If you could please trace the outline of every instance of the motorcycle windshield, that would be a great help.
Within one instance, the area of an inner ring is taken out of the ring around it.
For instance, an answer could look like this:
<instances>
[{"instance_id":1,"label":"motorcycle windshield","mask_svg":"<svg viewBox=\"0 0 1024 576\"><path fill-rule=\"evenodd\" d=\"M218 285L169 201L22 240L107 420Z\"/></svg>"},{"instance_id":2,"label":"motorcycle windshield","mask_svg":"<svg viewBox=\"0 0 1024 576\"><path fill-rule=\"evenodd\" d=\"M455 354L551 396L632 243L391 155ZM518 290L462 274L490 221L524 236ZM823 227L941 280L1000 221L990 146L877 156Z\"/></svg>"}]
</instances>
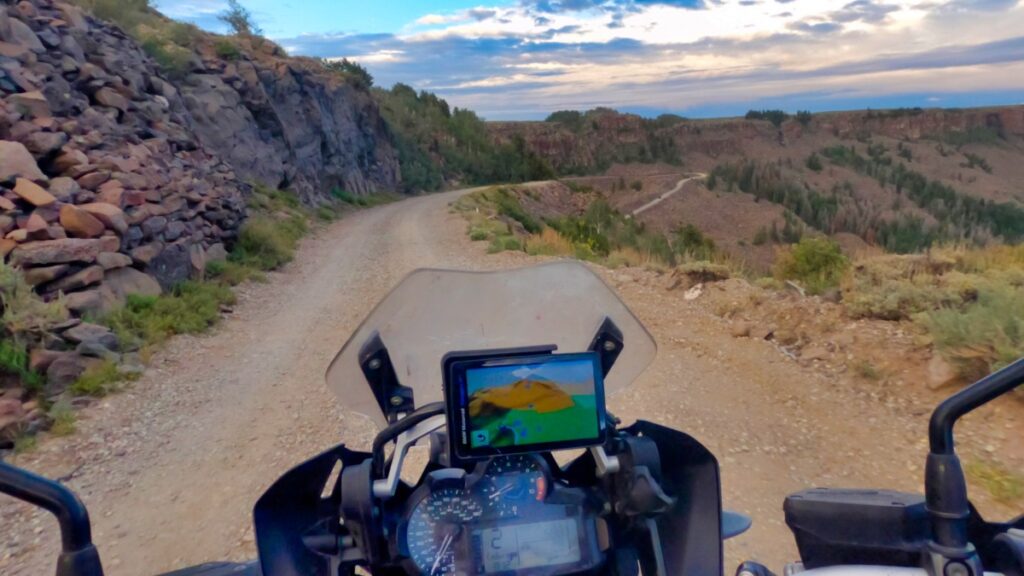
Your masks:
<instances>
[{"instance_id":1,"label":"motorcycle windshield","mask_svg":"<svg viewBox=\"0 0 1024 576\"><path fill-rule=\"evenodd\" d=\"M650 334L611 289L585 265L574 261L562 261L511 270L484 272L423 269L410 273L379 303L349 339L332 362L326 374L327 384L347 409L372 419L380 427L387 423L359 363L360 351L377 333L387 349L400 384L413 389L416 407L444 400L441 359L449 352L556 345L560 354L586 351L605 319L611 319L623 334L624 348L604 382L607 395L629 386L656 356L656 345Z\"/></svg>"}]
</instances>

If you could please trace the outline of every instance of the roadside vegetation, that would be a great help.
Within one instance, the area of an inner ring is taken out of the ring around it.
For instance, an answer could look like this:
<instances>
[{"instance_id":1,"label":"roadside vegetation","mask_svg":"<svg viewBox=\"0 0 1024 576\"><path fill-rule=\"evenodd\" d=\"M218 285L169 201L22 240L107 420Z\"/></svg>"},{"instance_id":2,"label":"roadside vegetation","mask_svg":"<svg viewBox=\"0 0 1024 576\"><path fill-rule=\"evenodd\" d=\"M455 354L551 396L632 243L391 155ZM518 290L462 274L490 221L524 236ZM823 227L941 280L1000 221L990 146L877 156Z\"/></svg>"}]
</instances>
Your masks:
<instances>
[{"instance_id":1,"label":"roadside vegetation","mask_svg":"<svg viewBox=\"0 0 1024 576\"><path fill-rule=\"evenodd\" d=\"M514 250L533 255L568 257L600 263L608 267L637 266L664 271L674 268L692 278L723 279L740 275L771 289L784 289L788 280L811 295L824 294L841 303L849 317L905 322L953 366L964 382L972 381L1024 355L1024 246L937 246L923 254L883 254L852 258L844 254L836 242L820 233L803 230L797 217L787 212L786 227L760 230L754 244L776 243L776 262L770 279L760 279L725 255L695 226L683 226L667 234L656 233L618 212L591 190L582 190L577 193L595 195L594 200L581 215L539 218L523 206L531 191L507 187L495 187L461 197L452 207L467 218L470 239L488 243L488 252ZM876 380L881 376L873 365L867 364L856 371L865 379Z\"/></svg>"},{"instance_id":2,"label":"roadside vegetation","mask_svg":"<svg viewBox=\"0 0 1024 576\"><path fill-rule=\"evenodd\" d=\"M473 241L489 241L488 252L518 250L533 255L570 257L600 263L613 268L624 266L641 266L663 270L683 264L727 267L733 263L716 249L713 241L705 236L695 226L681 226L668 235L647 229L643 224L620 213L603 200L595 200L581 215L539 219L525 210L517 192L507 187L495 187L464 196L454 203L453 208L468 218L468 235Z\"/></svg>"}]
</instances>

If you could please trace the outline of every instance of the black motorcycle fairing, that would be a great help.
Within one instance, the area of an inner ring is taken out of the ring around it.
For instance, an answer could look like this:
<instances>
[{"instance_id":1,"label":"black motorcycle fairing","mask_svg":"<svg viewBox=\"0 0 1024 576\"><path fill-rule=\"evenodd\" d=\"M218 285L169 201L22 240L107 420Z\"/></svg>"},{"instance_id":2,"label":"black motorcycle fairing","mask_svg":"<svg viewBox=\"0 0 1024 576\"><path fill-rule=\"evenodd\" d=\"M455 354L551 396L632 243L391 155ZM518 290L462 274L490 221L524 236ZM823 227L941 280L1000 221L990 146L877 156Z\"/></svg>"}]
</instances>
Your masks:
<instances>
[{"instance_id":1,"label":"black motorcycle fairing","mask_svg":"<svg viewBox=\"0 0 1024 576\"><path fill-rule=\"evenodd\" d=\"M671 511L658 516L657 521L666 574L682 576L695 576L722 575L724 568L721 519L721 489L718 463L713 454L697 440L687 434L646 421L638 421L624 431L630 434L640 435L655 441L661 460L661 483L666 493L676 498Z\"/></svg>"},{"instance_id":2,"label":"black motorcycle fairing","mask_svg":"<svg viewBox=\"0 0 1024 576\"><path fill-rule=\"evenodd\" d=\"M306 534L319 525L328 530L339 530L340 485L336 482L329 497L323 499L321 495L336 465L340 462L343 468L361 463L370 457L369 453L356 452L339 445L293 468L277 480L258 500L254 509L255 534L262 576L314 576L330 574L330 559L311 550L304 541Z\"/></svg>"}]
</instances>

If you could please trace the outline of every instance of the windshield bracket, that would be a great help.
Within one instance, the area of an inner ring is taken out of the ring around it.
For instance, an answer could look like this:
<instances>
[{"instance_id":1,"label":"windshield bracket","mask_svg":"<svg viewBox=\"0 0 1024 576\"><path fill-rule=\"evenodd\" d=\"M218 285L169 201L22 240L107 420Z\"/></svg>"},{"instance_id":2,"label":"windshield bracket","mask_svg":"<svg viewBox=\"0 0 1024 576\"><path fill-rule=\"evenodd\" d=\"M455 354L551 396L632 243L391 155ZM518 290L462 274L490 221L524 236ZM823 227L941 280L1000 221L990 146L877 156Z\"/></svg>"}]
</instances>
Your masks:
<instances>
[{"instance_id":1,"label":"windshield bracket","mask_svg":"<svg viewBox=\"0 0 1024 576\"><path fill-rule=\"evenodd\" d=\"M600 357L603 376L607 377L612 368L624 347L624 338L621 331L611 318L605 317L601 325L595 335L588 349L589 351L596 352Z\"/></svg>"},{"instance_id":2,"label":"windshield bracket","mask_svg":"<svg viewBox=\"0 0 1024 576\"><path fill-rule=\"evenodd\" d=\"M374 331L360 350L358 357L361 370L381 409L390 424L396 422L401 414L406 414L414 411L415 407L413 389L400 383L391 361L389 353L380 336L379 332Z\"/></svg>"}]
</instances>

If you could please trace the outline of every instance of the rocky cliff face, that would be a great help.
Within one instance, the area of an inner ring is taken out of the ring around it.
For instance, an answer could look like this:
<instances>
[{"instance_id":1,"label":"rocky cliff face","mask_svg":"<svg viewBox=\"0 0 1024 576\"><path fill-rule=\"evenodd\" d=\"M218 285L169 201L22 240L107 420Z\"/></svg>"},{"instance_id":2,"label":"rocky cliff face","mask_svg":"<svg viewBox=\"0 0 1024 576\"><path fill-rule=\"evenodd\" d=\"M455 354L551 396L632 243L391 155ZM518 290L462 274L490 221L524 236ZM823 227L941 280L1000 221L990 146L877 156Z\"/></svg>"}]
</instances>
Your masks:
<instances>
[{"instance_id":1,"label":"rocky cliff face","mask_svg":"<svg viewBox=\"0 0 1024 576\"><path fill-rule=\"evenodd\" d=\"M400 177L398 162L384 123L372 98L366 91L355 88L336 75L326 72L319 63L308 59L284 57L276 46L259 40L236 39L244 48L236 58L227 60L217 55L213 42L207 36L197 46L198 57L192 72L178 86L184 102L193 120L192 129L205 148L231 164L241 178L295 191L311 203L323 198L329 190L336 187L357 195L397 188Z\"/></svg>"},{"instance_id":2,"label":"rocky cliff face","mask_svg":"<svg viewBox=\"0 0 1024 576\"><path fill-rule=\"evenodd\" d=\"M575 127L553 122L499 122L488 124L493 141L505 143L522 136L528 149L538 154L560 172L568 170L599 171L614 162L662 160L679 161L697 154L712 158L741 155L763 151L764 146L784 146L796 143L811 134L842 139L855 138L862 134L883 136L910 141L986 128L1006 139L1024 139L1024 105L989 109L907 111L899 114L863 111L816 114L808 128L791 118L778 129L768 122L737 119L684 121L661 123L611 111L591 112Z\"/></svg>"},{"instance_id":3,"label":"rocky cliff face","mask_svg":"<svg viewBox=\"0 0 1024 576\"><path fill-rule=\"evenodd\" d=\"M201 275L208 260L224 258L246 217L245 199L252 183L293 190L309 203L320 201L333 186L355 194L396 189L400 174L387 130L370 95L325 70L317 61L287 57L271 43L242 45L240 52L219 56L214 37L199 33L186 70L170 79L127 33L59 0L0 1L0 260L16 269L45 301L61 300L72 313L72 319L32 338L30 369L46 375L45 395L58 395L88 367L121 355L116 338L105 328L80 321L80 317L115 309L131 294L158 295L178 283ZM0 437L39 412L21 388L7 388L10 378L0 370ZM0 291L0 303L10 296Z\"/></svg>"}]
</instances>

